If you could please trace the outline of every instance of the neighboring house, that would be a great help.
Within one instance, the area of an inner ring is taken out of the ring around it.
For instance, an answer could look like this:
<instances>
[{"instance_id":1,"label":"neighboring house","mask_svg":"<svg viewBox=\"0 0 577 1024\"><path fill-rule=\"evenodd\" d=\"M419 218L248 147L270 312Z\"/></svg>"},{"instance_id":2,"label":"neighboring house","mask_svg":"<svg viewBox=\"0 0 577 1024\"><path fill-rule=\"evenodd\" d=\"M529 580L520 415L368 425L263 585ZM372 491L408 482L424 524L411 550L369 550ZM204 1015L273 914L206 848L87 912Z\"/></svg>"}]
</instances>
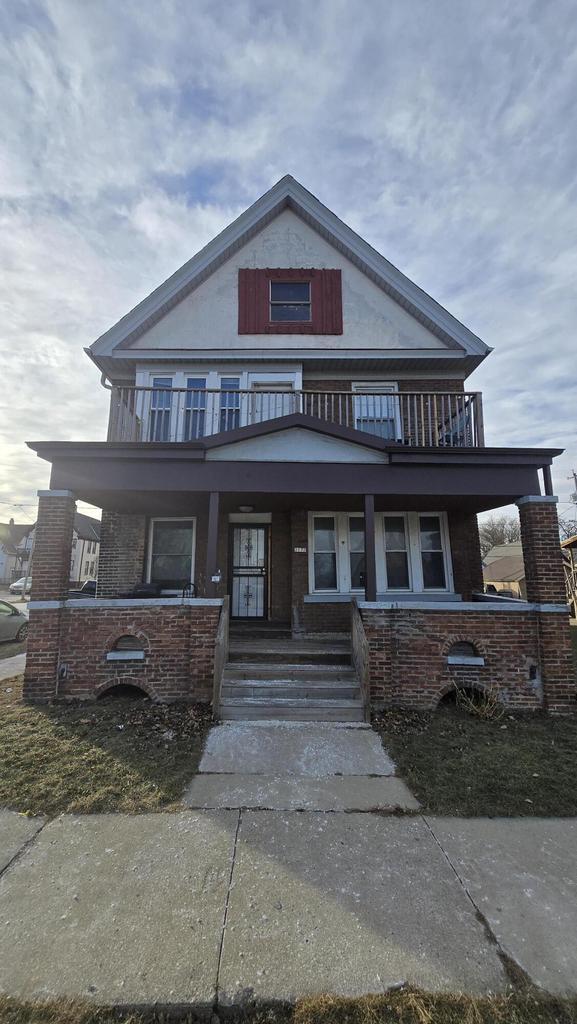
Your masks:
<instances>
[{"instance_id":1,"label":"neighboring house","mask_svg":"<svg viewBox=\"0 0 577 1024\"><path fill-rule=\"evenodd\" d=\"M89 579L96 579L98 574L98 564L100 544L100 520L79 513L75 513L70 576L71 582L82 583Z\"/></svg>"},{"instance_id":2,"label":"neighboring house","mask_svg":"<svg viewBox=\"0 0 577 1024\"><path fill-rule=\"evenodd\" d=\"M577 619L577 534L562 541L561 544L565 576L567 600L570 608L570 614L573 619Z\"/></svg>"},{"instance_id":3,"label":"neighboring house","mask_svg":"<svg viewBox=\"0 0 577 1024\"><path fill-rule=\"evenodd\" d=\"M111 395L108 438L100 442L32 441L29 446L52 465L51 490L41 493L25 690L29 698L96 697L121 682L136 685L156 699L214 699L216 713L226 717L364 718L372 706L386 704L432 707L456 686L495 688L514 707L572 708L574 685L551 465L560 449L485 448L481 393L468 388L467 379L491 351L481 340L379 254L288 175L87 350ZM476 514L515 503L519 505L527 578L527 602L490 601L485 596ZM71 542L76 498L103 508L97 601L66 600L62 560Z\"/></svg>"},{"instance_id":4,"label":"neighboring house","mask_svg":"<svg viewBox=\"0 0 577 1024\"><path fill-rule=\"evenodd\" d=\"M5 524L0 523L0 584L8 585L25 573L31 546L31 535L33 531L33 524L16 524L12 518L9 523Z\"/></svg>"},{"instance_id":5,"label":"neighboring house","mask_svg":"<svg viewBox=\"0 0 577 1024\"><path fill-rule=\"evenodd\" d=\"M526 599L525 569L521 544L513 543L493 547L484 559L483 575L486 593L496 593L503 596Z\"/></svg>"},{"instance_id":6,"label":"neighboring house","mask_svg":"<svg viewBox=\"0 0 577 1024\"><path fill-rule=\"evenodd\" d=\"M69 582L76 584L82 583L89 579L97 579L100 542L100 520L75 512L74 517L69 574ZM29 534L18 547L19 554L22 554L21 549L24 544L28 544L28 552L34 547L35 525L28 525ZM35 553L33 552L32 563L35 563ZM29 573L34 576L32 566ZM24 572L26 569L26 563L24 563Z\"/></svg>"}]
</instances>

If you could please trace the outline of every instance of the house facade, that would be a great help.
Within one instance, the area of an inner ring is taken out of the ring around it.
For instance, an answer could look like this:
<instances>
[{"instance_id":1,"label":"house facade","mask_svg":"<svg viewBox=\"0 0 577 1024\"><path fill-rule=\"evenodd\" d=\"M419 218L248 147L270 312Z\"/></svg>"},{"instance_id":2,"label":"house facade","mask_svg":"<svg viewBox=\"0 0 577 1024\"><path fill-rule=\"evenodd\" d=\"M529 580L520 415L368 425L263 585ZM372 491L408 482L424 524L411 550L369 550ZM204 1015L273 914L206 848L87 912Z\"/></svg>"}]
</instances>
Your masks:
<instances>
[{"instance_id":1,"label":"house facade","mask_svg":"<svg viewBox=\"0 0 577 1024\"><path fill-rule=\"evenodd\" d=\"M135 684L157 699L212 699L222 717L278 717L288 709L297 717L365 717L376 703L432 707L454 686L495 687L511 706L572 708L574 695L567 611L550 468L559 450L485 447L481 394L467 387L467 378L490 352L484 343L382 257L291 177L287 176L87 350L111 395L108 437L101 442L30 442L30 447L52 464L50 491L40 493L26 686L29 698L96 697L116 684ZM485 600L476 514L514 502L519 506L527 580L527 601ZM69 600L63 564L69 549L76 499L103 509L96 601ZM334 687L325 699L320 683Z\"/></svg>"},{"instance_id":2,"label":"house facade","mask_svg":"<svg viewBox=\"0 0 577 1024\"><path fill-rule=\"evenodd\" d=\"M33 531L33 524L17 524L11 518L7 524L0 523L0 584L8 586L25 573L31 548L31 535Z\"/></svg>"}]
</instances>

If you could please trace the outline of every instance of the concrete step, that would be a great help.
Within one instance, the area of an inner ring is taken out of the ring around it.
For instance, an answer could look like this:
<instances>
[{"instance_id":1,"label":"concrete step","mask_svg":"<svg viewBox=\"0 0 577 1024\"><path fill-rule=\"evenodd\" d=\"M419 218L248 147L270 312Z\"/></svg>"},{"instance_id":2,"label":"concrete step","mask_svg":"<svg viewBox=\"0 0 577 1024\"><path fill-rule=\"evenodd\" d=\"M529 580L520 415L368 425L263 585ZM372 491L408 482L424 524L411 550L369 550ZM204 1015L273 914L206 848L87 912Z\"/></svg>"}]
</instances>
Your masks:
<instances>
[{"instance_id":1,"label":"concrete step","mask_svg":"<svg viewBox=\"0 0 577 1024\"><path fill-rule=\"evenodd\" d=\"M310 665L318 663L328 665L341 664L345 662L350 665L350 646L341 645L312 645L308 646L298 645L269 645L239 644L232 641L229 645L228 659L230 663L248 662L252 663L261 662L272 664L297 663Z\"/></svg>"},{"instance_id":2,"label":"concrete step","mask_svg":"<svg viewBox=\"0 0 577 1024\"><path fill-rule=\"evenodd\" d=\"M262 719L300 721L344 721L360 722L364 721L364 709L360 700L329 699L323 700L314 699L280 698L259 699L255 698L228 698L221 701L220 710L220 717L223 721L238 720L252 721Z\"/></svg>"},{"instance_id":3,"label":"concrete step","mask_svg":"<svg viewBox=\"0 0 577 1024\"><path fill-rule=\"evenodd\" d=\"M315 664L280 662L253 662L245 661L233 662L229 661L223 674L223 681L234 681L248 679L258 680L281 679L285 681L314 682L325 680L332 682L351 682L357 678L355 672L350 663L332 664Z\"/></svg>"},{"instance_id":4,"label":"concrete step","mask_svg":"<svg viewBox=\"0 0 577 1024\"><path fill-rule=\"evenodd\" d=\"M290 628L281 627L277 628L255 627L248 628L231 625L229 631L229 637L244 641L279 640L290 642L292 639L292 633Z\"/></svg>"},{"instance_id":5,"label":"concrete step","mask_svg":"<svg viewBox=\"0 0 577 1024\"><path fill-rule=\"evenodd\" d=\"M355 678L350 684L335 682L329 680L311 683L306 681L298 682L281 679L269 679L265 680L251 679L233 681L224 681L222 687L222 699L252 697L266 699L280 697L285 698L312 699L360 699L360 688Z\"/></svg>"}]
</instances>

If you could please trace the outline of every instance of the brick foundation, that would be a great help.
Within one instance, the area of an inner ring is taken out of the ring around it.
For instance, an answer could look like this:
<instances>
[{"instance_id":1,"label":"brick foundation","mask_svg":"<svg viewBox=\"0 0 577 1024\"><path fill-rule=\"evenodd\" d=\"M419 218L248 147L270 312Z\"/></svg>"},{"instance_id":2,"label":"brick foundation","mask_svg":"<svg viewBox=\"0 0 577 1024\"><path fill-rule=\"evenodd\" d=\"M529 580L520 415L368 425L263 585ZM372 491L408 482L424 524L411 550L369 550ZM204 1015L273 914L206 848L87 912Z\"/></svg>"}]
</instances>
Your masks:
<instances>
[{"instance_id":1,"label":"brick foundation","mask_svg":"<svg viewBox=\"0 0 577 1024\"><path fill-rule=\"evenodd\" d=\"M65 607L58 610L32 609L30 636L23 696L28 700L45 701L57 698L93 699L115 685L128 684L140 687L154 699L161 701L190 700L212 700L215 641L221 607L213 605L156 605L152 603L147 607ZM139 636L145 651L144 660L110 662L105 659L117 639L126 634Z\"/></svg>"}]
</instances>

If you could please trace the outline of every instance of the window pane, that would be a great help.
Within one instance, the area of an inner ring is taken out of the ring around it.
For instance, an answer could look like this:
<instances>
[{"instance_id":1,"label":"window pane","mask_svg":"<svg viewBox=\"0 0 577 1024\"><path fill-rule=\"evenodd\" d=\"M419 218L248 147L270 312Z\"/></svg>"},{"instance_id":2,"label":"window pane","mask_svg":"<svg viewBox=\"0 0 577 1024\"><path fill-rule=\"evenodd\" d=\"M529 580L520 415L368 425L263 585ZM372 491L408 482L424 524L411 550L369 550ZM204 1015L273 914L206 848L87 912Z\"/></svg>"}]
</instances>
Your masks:
<instances>
[{"instance_id":1,"label":"window pane","mask_svg":"<svg viewBox=\"0 0 577 1024\"><path fill-rule=\"evenodd\" d=\"M385 519L385 546L388 551L406 551L405 521L403 517L387 517Z\"/></svg>"},{"instance_id":2,"label":"window pane","mask_svg":"<svg viewBox=\"0 0 577 1024\"><path fill-rule=\"evenodd\" d=\"M356 429L366 432L386 440L394 440L396 437L396 429L394 420L381 420L381 421L370 419L358 418L356 422Z\"/></svg>"},{"instance_id":3,"label":"window pane","mask_svg":"<svg viewBox=\"0 0 577 1024\"><path fill-rule=\"evenodd\" d=\"M386 556L387 585L389 589L408 589L410 585L409 580L408 562L407 553L403 551L399 551L393 552L387 551Z\"/></svg>"},{"instance_id":4,"label":"window pane","mask_svg":"<svg viewBox=\"0 0 577 1024\"><path fill-rule=\"evenodd\" d=\"M349 520L350 544L350 548L351 552L364 552L365 545L364 526L364 517L351 517Z\"/></svg>"},{"instance_id":5,"label":"window pane","mask_svg":"<svg viewBox=\"0 0 577 1024\"><path fill-rule=\"evenodd\" d=\"M314 553L314 563L315 589L320 590L336 590L337 585L336 562L336 554L330 552Z\"/></svg>"},{"instance_id":6,"label":"window pane","mask_svg":"<svg viewBox=\"0 0 577 1024\"><path fill-rule=\"evenodd\" d=\"M285 304L272 304L270 308L271 310L271 321L281 322L310 321L310 304L297 305Z\"/></svg>"},{"instance_id":7,"label":"window pane","mask_svg":"<svg viewBox=\"0 0 577 1024\"><path fill-rule=\"evenodd\" d=\"M435 516L422 516L420 520L421 549L424 551L442 551L442 544L439 518Z\"/></svg>"},{"instance_id":8,"label":"window pane","mask_svg":"<svg viewBox=\"0 0 577 1024\"><path fill-rule=\"evenodd\" d=\"M334 517L314 517L314 548L315 552L324 552L322 551L334 552L336 548Z\"/></svg>"},{"instance_id":9,"label":"window pane","mask_svg":"<svg viewBox=\"0 0 577 1024\"><path fill-rule=\"evenodd\" d=\"M365 552L351 552L350 557L350 562L351 584L352 589L361 589L365 584Z\"/></svg>"},{"instance_id":10,"label":"window pane","mask_svg":"<svg viewBox=\"0 0 577 1024\"><path fill-rule=\"evenodd\" d=\"M310 302L310 282L272 282L271 284L271 301L279 301L284 303L299 302Z\"/></svg>"},{"instance_id":11,"label":"window pane","mask_svg":"<svg viewBox=\"0 0 577 1024\"><path fill-rule=\"evenodd\" d=\"M446 587L443 555L442 552L432 551L422 551L422 558L424 589Z\"/></svg>"},{"instance_id":12,"label":"window pane","mask_svg":"<svg viewBox=\"0 0 577 1024\"><path fill-rule=\"evenodd\" d=\"M190 519L180 521L158 521L153 524L152 546L150 579L167 587L178 587L190 582L192 566L192 546L193 524Z\"/></svg>"}]
</instances>

